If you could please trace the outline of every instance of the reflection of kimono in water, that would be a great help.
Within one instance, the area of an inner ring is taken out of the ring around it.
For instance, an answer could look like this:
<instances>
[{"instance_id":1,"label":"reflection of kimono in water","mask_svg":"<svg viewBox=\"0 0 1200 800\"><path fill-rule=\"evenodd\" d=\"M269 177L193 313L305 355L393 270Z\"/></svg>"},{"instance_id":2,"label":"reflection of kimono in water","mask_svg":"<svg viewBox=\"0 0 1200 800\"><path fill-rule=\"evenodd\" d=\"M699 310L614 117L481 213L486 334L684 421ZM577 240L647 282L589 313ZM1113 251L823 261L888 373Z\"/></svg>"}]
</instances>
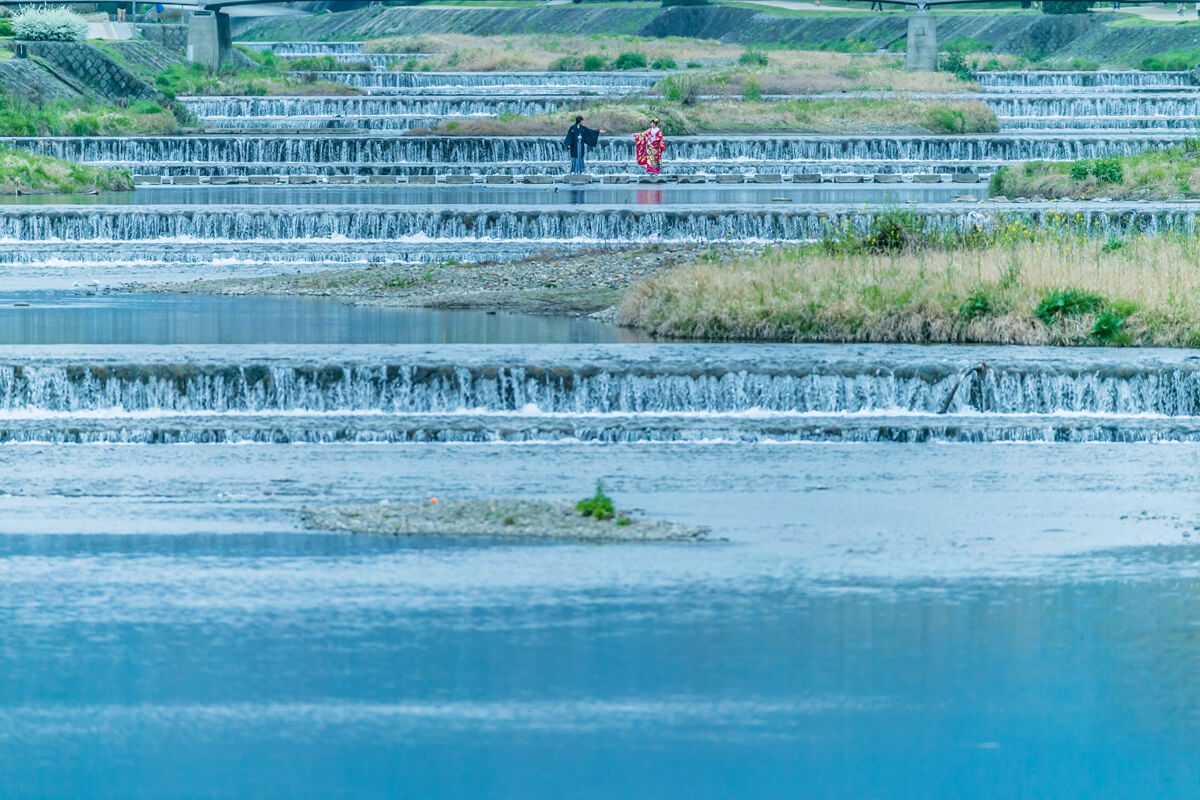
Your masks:
<instances>
[{"instance_id":1,"label":"reflection of kimono in water","mask_svg":"<svg viewBox=\"0 0 1200 800\"><path fill-rule=\"evenodd\" d=\"M647 174L660 174L661 158L666 146L660 128L652 125L648 130L635 134L637 164L645 166Z\"/></svg>"}]
</instances>

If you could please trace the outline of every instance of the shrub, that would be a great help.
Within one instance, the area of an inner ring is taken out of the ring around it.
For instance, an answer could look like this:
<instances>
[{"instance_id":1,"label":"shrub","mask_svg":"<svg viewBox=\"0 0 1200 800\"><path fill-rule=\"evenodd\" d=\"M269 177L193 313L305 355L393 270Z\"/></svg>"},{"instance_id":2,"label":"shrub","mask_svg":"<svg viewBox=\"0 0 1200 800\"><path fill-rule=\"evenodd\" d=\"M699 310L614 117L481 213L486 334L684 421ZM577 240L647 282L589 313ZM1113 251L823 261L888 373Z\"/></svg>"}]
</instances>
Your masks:
<instances>
[{"instance_id":1,"label":"shrub","mask_svg":"<svg viewBox=\"0 0 1200 800\"><path fill-rule=\"evenodd\" d=\"M603 71L607 66L607 60L602 56L593 54L584 57L581 65L583 71Z\"/></svg>"},{"instance_id":2,"label":"shrub","mask_svg":"<svg viewBox=\"0 0 1200 800\"><path fill-rule=\"evenodd\" d=\"M643 54L631 52L627 52L619 54L613 64L614 68L619 70L642 69L646 68L647 64L646 58Z\"/></svg>"},{"instance_id":3,"label":"shrub","mask_svg":"<svg viewBox=\"0 0 1200 800\"><path fill-rule=\"evenodd\" d=\"M739 55L738 63L744 66L748 66L765 67L769 65L769 60L766 54L758 51L748 50Z\"/></svg>"},{"instance_id":4,"label":"shrub","mask_svg":"<svg viewBox=\"0 0 1200 800\"><path fill-rule=\"evenodd\" d=\"M564 56L552 62L549 66L549 71L581 71L583 68L583 59L576 57L568 56Z\"/></svg>"},{"instance_id":5,"label":"shrub","mask_svg":"<svg viewBox=\"0 0 1200 800\"><path fill-rule=\"evenodd\" d=\"M7 37L13 36L13 28L11 19L7 17L0 17L0 36Z\"/></svg>"},{"instance_id":6,"label":"shrub","mask_svg":"<svg viewBox=\"0 0 1200 800\"><path fill-rule=\"evenodd\" d=\"M744 83L742 89L743 99L747 101L758 102L762 100L762 89L761 84L756 78L749 78Z\"/></svg>"},{"instance_id":7,"label":"shrub","mask_svg":"<svg viewBox=\"0 0 1200 800\"><path fill-rule=\"evenodd\" d=\"M13 34L17 39L33 41L82 41L87 35L87 23L83 17L65 8L51 8L39 9L27 8L14 15L12 19Z\"/></svg>"},{"instance_id":8,"label":"shrub","mask_svg":"<svg viewBox=\"0 0 1200 800\"><path fill-rule=\"evenodd\" d=\"M1099 183L1120 183L1123 179L1123 167L1119 159L1115 157L1095 159L1094 161L1084 160L1073 162L1070 166L1068 173L1071 180L1085 180L1090 176L1095 177Z\"/></svg>"},{"instance_id":9,"label":"shrub","mask_svg":"<svg viewBox=\"0 0 1200 800\"><path fill-rule=\"evenodd\" d=\"M1099 314L1090 333L1093 338L1101 342L1113 342L1120 336L1125 318L1121 315L1113 311L1106 311Z\"/></svg>"},{"instance_id":10,"label":"shrub","mask_svg":"<svg viewBox=\"0 0 1200 800\"><path fill-rule=\"evenodd\" d=\"M993 310L992 302L987 292L983 289L978 289L966 298L965 302L959 306L959 314L968 320L991 314Z\"/></svg>"},{"instance_id":11,"label":"shrub","mask_svg":"<svg viewBox=\"0 0 1200 800\"><path fill-rule=\"evenodd\" d=\"M1090 172L1090 162L1086 160L1081 160L1071 163L1069 170L1069 177L1073 180L1086 180Z\"/></svg>"},{"instance_id":12,"label":"shrub","mask_svg":"<svg viewBox=\"0 0 1200 800\"><path fill-rule=\"evenodd\" d=\"M128 110L132 113L137 114L151 114L164 113L164 109L153 101L143 99L135 101L128 106Z\"/></svg>"},{"instance_id":13,"label":"shrub","mask_svg":"<svg viewBox=\"0 0 1200 800\"><path fill-rule=\"evenodd\" d=\"M1078 14L1087 13L1093 4L1091 0L1045 0L1042 5L1042 11L1046 14Z\"/></svg>"},{"instance_id":14,"label":"shrub","mask_svg":"<svg viewBox=\"0 0 1200 800\"><path fill-rule=\"evenodd\" d=\"M683 105L691 105L695 103L699 94L699 83L692 75L680 75L668 76L658 83L658 87L666 99L672 102L678 102Z\"/></svg>"},{"instance_id":15,"label":"shrub","mask_svg":"<svg viewBox=\"0 0 1200 800\"><path fill-rule=\"evenodd\" d=\"M964 132L966 127L966 117L962 110L938 106L929 109L925 116L925 126L930 130L936 133L947 133L951 134Z\"/></svg>"},{"instance_id":16,"label":"shrub","mask_svg":"<svg viewBox=\"0 0 1200 800\"><path fill-rule=\"evenodd\" d=\"M603 481L597 479L595 493L592 497L577 502L576 509L585 517L592 517L598 520L611 519L615 512L612 500L605 494Z\"/></svg>"},{"instance_id":17,"label":"shrub","mask_svg":"<svg viewBox=\"0 0 1200 800\"><path fill-rule=\"evenodd\" d=\"M939 60L938 67L939 70L953 73L959 79L965 81L970 81L974 79L974 75L962 54L958 52L951 52L944 56Z\"/></svg>"},{"instance_id":18,"label":"shrub","mask_svg":"<svg viewBox=\"0 0 1200 800\"><path fill-rule=\"evenodd\" d=\"M703 64L697 61L688 61L685 65L687 69L699 69L703 68Z\"/></svg>"},{"instance_id":19,"label":"shrub","mask_svg":"<svg viewBox=\"0 0 1200 800\"><path fill-rule=\"evenodd\" d=\"M657 59L651 64L651 68L655 70L667 70L676 69L677 65L674 59L669 57L663 57Z\"/></svg>"},{"instance_id":20,"label":"shrub","mask_svg":"<svg viewBox=\"0 0 1200 800\"><path fill-rule=\"evenodd\" d=\"M1091 172L1097 179L1101 183L1120 183L1123 178L1123 169L1120 159L1113 157L1098 159L1092 163Z\"/></svg>"},{"instance_id":21,"label":"shrub","mask_svg":"<svg viewBox=\"0 0 1200 800\"><path fill-rule=\"evenodd\" d=\"M1141 63L1141 69L1151 71L1184 71L1192 69L1200 62L1200 49L1196 50L1172 50L1162 53L1146 57Z\"/></svg>"},{"instance_id":22,"label":"shrub","mask_svg":"<svg viewBox=\"0 0 1200 800\"><path fill-rule=\"evenodd\" d=\"M1062 289L1055 291L1044 297L1034 311L1034 315L1048 326L1062 318L1100 312L1106 305L1105 298L1095 293L1074 289Z\"/></svg>"}]
</instances>

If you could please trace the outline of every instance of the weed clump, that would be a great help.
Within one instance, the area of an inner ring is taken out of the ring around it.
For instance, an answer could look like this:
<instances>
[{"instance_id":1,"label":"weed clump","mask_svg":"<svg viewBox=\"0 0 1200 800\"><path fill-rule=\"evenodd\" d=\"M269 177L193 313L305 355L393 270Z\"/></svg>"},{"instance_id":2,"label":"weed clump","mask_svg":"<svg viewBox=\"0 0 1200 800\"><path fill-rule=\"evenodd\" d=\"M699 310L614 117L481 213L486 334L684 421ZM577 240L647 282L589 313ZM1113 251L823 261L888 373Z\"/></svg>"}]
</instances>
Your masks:
<instances>
[{"instance_id":1,"label":"weed clump","mask_svg":"<svg viewBox=\"0 0 1200 800\"><path fill-rule=\"evenodd\" d=\"M769 65L769 60L767 55L759 51L748 50L739 55L738 63L743 66L758 67L765 67Z\"/></svg>"},{"instance_id":2,"label":"weed clump","mask_svg":"<svg viewBox=\"0 0 1200 800\"><path fill-rule=\"evenodd\" d=\"M1106 306L1106 299L1099 294L1075 289L1060 289L1052 292L1043 298L1033 314L1048 326L1063 318L1078 316L1099 312Z\"/></svg>"},{"instance_id":3,"label":"weed clump","mask_svg":"<svg viewBox=\"0 0 1200 800\"><path fill-rule=\"evenodd\" d=\"M620 70L643 69L647 67L647 60L643 54L634 52L625 52L618 55L613 64L614 68Z\"/></svg>"},{"instance_id":4,"label":"weed clump","mask_svg":"<svg viewBox=\"0 0 1200 800\"><path fill-rule=\"evenodd\" d=\"M613 518L615 511L612 499L605 494L603 481L597 479L595 493L592 497L579 501L576 505L576 509L585 517L591 517L597 520L604 520Z\"/></svg>"},{"instance_id":5,"label":"weed clump","mask_svg":"<svg viewBox=\"0 0 1200 800\"><path fill-rule=\"evenodd\" d=\"M678 68L676 62L673 58L668 57L663 57L653 60L651 68L655 70L670 70Z\"/></svg>"}]
</instances>

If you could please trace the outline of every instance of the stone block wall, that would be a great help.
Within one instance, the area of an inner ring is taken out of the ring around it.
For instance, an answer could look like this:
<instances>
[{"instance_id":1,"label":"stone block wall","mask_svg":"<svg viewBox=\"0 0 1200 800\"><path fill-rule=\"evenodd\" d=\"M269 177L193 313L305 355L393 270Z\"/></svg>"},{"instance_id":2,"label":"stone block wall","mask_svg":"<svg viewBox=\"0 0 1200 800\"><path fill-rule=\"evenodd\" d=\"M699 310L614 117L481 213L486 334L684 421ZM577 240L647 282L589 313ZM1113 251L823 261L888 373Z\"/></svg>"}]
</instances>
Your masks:
<instances>
[{"instance_id":1,"label":"stone block wall","mask_svg":"<svg viewBox=\"0 0 1200 800\"><path fill-rule=\"evenodd\" d=\"M125 69L100 50L85 43L67 42L25 42L28 53L43 60L68 78L76 81L106 100L130 102L141 99L147 99L165 105L166 99L160 92Z\"/></svg>"},{"instance_id":2,"label":"stone block wall","mask_svg":"<svg viewBox=\"0 0 1200 800\"><path fill-rule=\"evenodd\" d=\"M164 49L181 55L186 53L188 38L188 26L183 24L140 24L135 27L145 40L151 42Z\"/></svg>"}]
</instances>

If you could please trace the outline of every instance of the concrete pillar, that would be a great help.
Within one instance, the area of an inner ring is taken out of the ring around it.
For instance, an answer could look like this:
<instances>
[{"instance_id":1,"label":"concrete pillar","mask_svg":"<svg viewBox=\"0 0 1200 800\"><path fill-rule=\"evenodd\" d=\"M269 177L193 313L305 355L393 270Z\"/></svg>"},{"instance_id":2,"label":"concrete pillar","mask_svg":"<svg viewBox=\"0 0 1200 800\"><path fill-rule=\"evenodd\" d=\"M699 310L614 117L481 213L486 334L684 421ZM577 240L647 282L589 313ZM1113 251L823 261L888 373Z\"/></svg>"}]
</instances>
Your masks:
<instances>
[{"instance_id":1,"label":"concrete pillar","mask_svg":"<svg viewBox=\"0 0 1200 800\"><path fill-rule=\"evenodd\" d=\"M216 70L220 67L220 52L217 17L214 13L206 11L198 11L192 13L188 21L188 32L187 57L189 61L206 65L211 69Z\"/></svg>"},{"instance_id":2,"label":"concrete pillar","mask_svg":"<svg viewBox=\"0 0 1200 800\"><path fill-rule=\"evenodd\" d=\"M905 69L910 70L935 71L937 67L937 40L935 19L924 10L920 9L910 16L908 23Z\"/></svg>"},{"instance_id":3,"label":"concrete pillar","mask_svg":"<svg viewBox=\"0 0 1200 800\"><path fill-rule=\"evenodd\" d=\"M219 11L215 12L220 65L233 65L233 51L230 16L225 13Z\"/></svg>"},{"instance_id":4,"label":"concrete pillar","mask_svg":"<svg viewBox=\"0 0 1200 800\"><path fill-rule=\"evenodd\" d=\"M214 70L233 62L233 49L229 15L221 12L198 11L189 16L187 55L189 61L204 64Z\"/></svg>"}]
</instances>

